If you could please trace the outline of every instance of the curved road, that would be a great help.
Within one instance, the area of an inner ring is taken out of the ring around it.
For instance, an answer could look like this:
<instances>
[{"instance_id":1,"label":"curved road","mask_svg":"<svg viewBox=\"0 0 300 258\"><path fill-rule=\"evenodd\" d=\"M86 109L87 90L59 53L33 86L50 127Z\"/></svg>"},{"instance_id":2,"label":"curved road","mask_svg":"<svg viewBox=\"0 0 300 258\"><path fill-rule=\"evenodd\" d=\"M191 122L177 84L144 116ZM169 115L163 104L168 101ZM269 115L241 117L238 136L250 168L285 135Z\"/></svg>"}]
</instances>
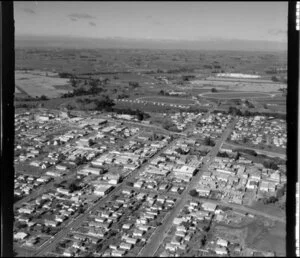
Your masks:
<instances>
[{"instance_id":1,"label":"curved road","mask_svg":"<svg viewBox=\"0 0 300 258\"><path fill-rule=\"evenodd\" d=\"M266 98L271 98L275 96L275 94L268 93L264 92L254 92L242 91L238 91L236 92L214 92L216 93L209 92L205 92L198 95L198 96L206 98L215 99L225 99L242 98L249 98L253 99ZM248 96L247 97L247 93L252 94L257 94L257 96ZM222 97L218 97L219 94L228 95L228 97L224 96ZM246 95L245 96L241 96L245 93L246 93ZM233 95L237 94L238 96L236 97ZM206 96L206 95L210 95L211 96Z\"/></svg>"}]
</instances>

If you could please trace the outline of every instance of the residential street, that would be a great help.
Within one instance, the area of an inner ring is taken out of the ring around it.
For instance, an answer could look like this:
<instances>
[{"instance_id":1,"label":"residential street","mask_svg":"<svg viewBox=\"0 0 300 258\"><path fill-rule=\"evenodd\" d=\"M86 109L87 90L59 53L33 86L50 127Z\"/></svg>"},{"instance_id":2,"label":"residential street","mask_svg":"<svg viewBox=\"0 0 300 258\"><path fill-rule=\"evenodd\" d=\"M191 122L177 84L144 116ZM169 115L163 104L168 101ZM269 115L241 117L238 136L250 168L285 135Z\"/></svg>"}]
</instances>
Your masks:
<instances>
[{"instance_id":1,"label":"residential street","mask_svg":"<svg viewBox=\"0 0 300 258\"><path fill-rule=\"evenodd\" d=\"M215 145L203 160L203 164L198 173L193 177L191 182L185 190L181 195L181 198L177 200L173 208L164 221L163 225L157 229L157 230L150 238L148 243L139 254L139 257L152 257L155 253L164 239L166 234L169 230L172 225L174 219L179 213L184 206L186 202L190 197L189 193L198 183L203 172L207 170L210 164L213 160L217 154L222 144L227 138L233 129L237 119L234 119L229 125Z\"/></svg>"}]
</instances>

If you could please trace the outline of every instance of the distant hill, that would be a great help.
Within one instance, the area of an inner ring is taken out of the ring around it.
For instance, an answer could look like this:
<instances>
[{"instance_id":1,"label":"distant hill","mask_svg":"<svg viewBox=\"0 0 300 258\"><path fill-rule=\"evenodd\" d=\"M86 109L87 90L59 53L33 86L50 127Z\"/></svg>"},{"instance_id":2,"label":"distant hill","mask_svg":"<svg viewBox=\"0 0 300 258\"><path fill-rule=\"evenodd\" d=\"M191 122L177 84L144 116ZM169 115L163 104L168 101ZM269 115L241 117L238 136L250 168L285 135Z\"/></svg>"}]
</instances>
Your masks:
<instances>
[{"instance_id":1,"label":"distant hill","mask_svg":"<svg viewBox=\"0 0 300 258\"><path fill-rule=\"evenodd\" d=\"M161 40L145 39L113 38L85 38L66 36L42 36L21 35L17 36L15 44L16 48L40 47L53 48L84 48L88 49L99 48L114 48L137 49L175 49L198 50L218 50L241 51L287 51L287 43L270 41L246 40L236 40L238 39L228 40L223 39L215 40L203 40L199 41L179 40Z\"/></svg>"}]
</instances>

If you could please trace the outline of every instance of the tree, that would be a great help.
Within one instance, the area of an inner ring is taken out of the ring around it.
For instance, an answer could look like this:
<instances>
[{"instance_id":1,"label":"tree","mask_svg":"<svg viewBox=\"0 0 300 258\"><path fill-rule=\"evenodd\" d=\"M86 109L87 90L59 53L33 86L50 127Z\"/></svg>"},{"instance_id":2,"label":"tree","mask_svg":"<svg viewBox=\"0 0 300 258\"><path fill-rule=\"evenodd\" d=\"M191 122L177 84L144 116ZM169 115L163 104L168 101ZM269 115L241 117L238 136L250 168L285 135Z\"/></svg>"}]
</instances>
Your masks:
<instances>
[{"instance_id":1,"label":"tree","mask_svg":"<svg viewBox=\"0 0 300 258\"><path fill-rule=\"evenodd\" d=\"M69 190L72 192L76 191L81 189L82 188L74 183L71 183L69 186Z\"/></svg>"},{"instance_id":2,"label":"tree","mask_svg":"<svg viewBox=\"0 0 300 258\"><path fill-rule=\"evenodd\" d=\"M264 198L263 201L263 203L266 204L274 203L278 201L278 198L274 197L276 196L272 196L268 198Z\"/></svg>"},{"instance_id":3,"label":"tree","mask_svg":"<svg viewBox=\"0 0 300 258\"><path fill-rule=\"evenodd\" d=\"M271 79L273 82L278 82L279 80L276 76L272 76Z\"/></svg>"},{"instance_id":4,"label":"tree","mask_svg":"<svg viewBox=\"0 0 300 258\"><path fill-rule=\"evenodd\" d=\"M178 148L174 150L181 155L185 155L186 154L181 148Z\"/></svg>"},{"instance_id":5,"label":"tree","mask_svg":"<svg viewBox=\"0 0 300 258\"><path fill-rule=\"evenodd\" d=\"M214 93L218 91L217 90L216 88L212 88L211 91L212 92Z\"/></svg>"},{"instance_id":6,"label":"tree","mask_svg":"<svg viewBox=\"0 0 300 258\"><path fill-rule=\"evenodd\" d=\"M159 93L161 95L165 95L165 91L164 90L160 90Z\"/></svg>"},{"instance_id":7,"label":"tree","mask_svg":"<svg viewBox=\"0 0 300 258\"><path fill-rule=\"evenodd\" d=\"M276 195L276 196L278 199L282 197L283 196L284 196L286 188L286 184L285 183L282 187L277 190Z\"/></svg>"},{"instance_id":8,"label":"tree","mask_svg":"<svg viewBox=\"0 0 300 258\"><path fill-rule=\"evenodd\" d=\"M271 169L276 170L278 169L278 165L276 164L277 163L271 160L265 160L263 163L264 167L267 168Z\"/></svg>"},{"instance_id":9,"label":"tree","mask_svg":"<svg viewBox=\"0 0 300 258\"><path fill-rule=\"evenodd\" d=\"M167 119L166 118L163 122L163 128L167 130L169 130L169 128L173 126L173 124L171 120Z\"/></svg>"},{"instance_id":10,"label":"tree","mask_svg":"<svg viewBox=\"0 0 300 258\"><path fill-rule=\"evenodd\" d=\"M249 141L247 137L243 137L242 141L243 143L247 143Z\"/></svg>"},{"instance_id":11,"label":"tree","mask_svg":"<svg viewBox=\"0 0 300 258\"><path fill-rule=\"evenodd\" d=\"M94 79L90 81L89 85L92 87L97 88L97 87L99 83L99 81L95 79Z\"/></svg>"},{"instance_id":12,"label":"tree","mask_svg":"<svg viewBox=\"0 0 300 258\"><path fill-rule=\"evenodd\" d=\"M79 213L81 214L85 212L83 211L85 211L83 207L79 207L78 212Z\"/></svg>"},{"instance_id":13,"label":"tree","mask_svg":"<svg viewBox=\"0 0 300 258\"><path fill-rule=\"evenodd\" d=\"M204 226L203 229L206 233L207 232L210 230L210 226L208 225L209 226Z\"/></svg>"},{"instance_id":14,"label":"tree","mask_svg":"<svg viewBox=\"0 0 300 258\"><path fill-rule=\"evenodd\" d=\"M221 157L228 158L229 156L227 152L218 152L217 157Z\"/></svg>"},{"instance_id":15,"label":"tree","mask_svg":"<svg viewBox=\"0 0 300 258\"><path fill-rule=\"evenodd\" d=\"M209 137L205 137L204 142L205 145L210 146L215 146L215 142Z\"/></svg>"},{"instance_id":16,"label":"tree","mask_svg":"<svg viewBox=\"0 0 300 258\"><path fill-rule=\"evenodd\" d=\"M110 96L106 95L101 98L103 99L97 99L93 100L96 106L96 110L102 110L104 109L108 111L111 110L111 109L115 104L113 100L108 97Z\"/></svg>"},{"instance_id":17,"label":"tree","mask_svg":"<svg viewBox=\"0 0 300 258\"><path fill-rule=\"evenodd\" d=\"M129 95L124 93L120 94L116 97L119 99L129 98Z\"/></svg>"},{"instance_id":18,"label":"tree","mask_svg":"<svg viewBox=\"0 0 300 258\"><path fill-rule=\"evenodd\" d=\"M238 116L236 115L241 116L242 114L242 112L238 109L235 107L230 106L228 112L230 114L234 116Z\"/></svg>"},{"instance_id":19,"label":"tree","mask_svg":"<svg viewBox=\"0 0 300 258\"><path fill-rule=\"evenodd\" d=\"M72 87L76 87L77 85L77 81L73 75L70 79L70 82Z\"/></svg>"},{"instance_id":20,"label":"tree","mask_svg":"<svg viewBox=\"0 0 300 258\"><path fill-rule=\"evenodd\" d=\"M137 115L137 119L140 121L142 121L144 118L143 112L142 114L140 111Z\"/></svg>"},{"instance_id":21,"label":"tree","mask_svg":"<svg viewBox=\"0 0 300 258\"><path fill-rule=\"evenodd\" d=\"M198 197L198 192L194 189L193 188L190 192L190 195L193 197Z\"/></svg>"},{"instance_id":22,"label":"tree","mask_svg":"<svg viewBox=\"0 0 300 258\"><path fill-rule=\"evenodd\" d=\"M48 100L48 97L44 95L41 95L40 100Z\"/></svg>"},{"instance_id":23,"label":"tree","mask_svg":"<svg viewBox=\"0 0 300 258\"><path fill-rule=\"evenodd\" d=\"M203 235L205 236L201 239L201 243L202 247L206 244L206 235Z\"/></svg>"},{"instance_id":24,"label":"tree","mask_svg":"<svg viewBox=\"0 0 300 258\"><path fill-rule=\"evenodd\" d=\"M67 111L68 110L73 110L74 108L72 105L68 104L66 106Z\"/></svg>"},{"instance_id":25,"label":"tree","mask_svg":"<svg viewBox=\"0 0 300 258\"><path fill-rule=\"evenodd\" d=\"M238 160L239 159L241 155L240 152L237 152L235 158L235 160Z\"/></svg>"},{"instance_id":26,"label":"tree","mask_svg":"<svg viewBox=\"0 0 300 258\"><path fill-rule=\"evenodd\" d=\"M138 82L136 82L131 81L129 82L129 86L132 86L130 87L136 88L140 86Z\"/></svg>"},{"instance_id":27,"label":"tree","mask_svg":"<svg viewBox=\"0 0 300 258\"><path fill-rule=\"evenodd\" d=\"M245 103L248 106L248 108L255 108L255 106L252 103L247 100L245 101ZM248 111L249 114L251 113ZM246 111L247 111L247 110ZM245 112L246 113L246 112ZM245 115L246 115L246 114Z\"/></svg>"}]
</instances>

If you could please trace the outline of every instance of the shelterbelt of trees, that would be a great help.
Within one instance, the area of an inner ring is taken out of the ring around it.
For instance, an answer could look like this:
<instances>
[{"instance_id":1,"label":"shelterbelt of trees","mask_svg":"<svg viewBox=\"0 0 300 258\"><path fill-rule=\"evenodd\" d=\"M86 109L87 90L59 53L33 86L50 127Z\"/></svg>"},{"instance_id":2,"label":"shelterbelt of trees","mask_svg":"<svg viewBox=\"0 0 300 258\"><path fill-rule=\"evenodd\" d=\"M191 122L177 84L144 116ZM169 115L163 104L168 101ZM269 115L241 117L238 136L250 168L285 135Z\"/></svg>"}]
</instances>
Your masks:
<instances>
[{"instance_id":1,"label":"shelterbelt of trees","mask_svg":"<svg viewBox=\"0 0 300 258\"><path fill-rule=\"evenodd\" d=\"M218 112L226 114L230 114L234 116L243 116L247 117L252 116L273 116L271 117L282 119L286 119L286 114L277 113L265 112L261 112L255 111L251 112L247 110L243 111L235 107L231 107L233 106L229 107L228 111L220 110L215 110L214 113L218 113Z\"/></svg>"}]
</instances>

